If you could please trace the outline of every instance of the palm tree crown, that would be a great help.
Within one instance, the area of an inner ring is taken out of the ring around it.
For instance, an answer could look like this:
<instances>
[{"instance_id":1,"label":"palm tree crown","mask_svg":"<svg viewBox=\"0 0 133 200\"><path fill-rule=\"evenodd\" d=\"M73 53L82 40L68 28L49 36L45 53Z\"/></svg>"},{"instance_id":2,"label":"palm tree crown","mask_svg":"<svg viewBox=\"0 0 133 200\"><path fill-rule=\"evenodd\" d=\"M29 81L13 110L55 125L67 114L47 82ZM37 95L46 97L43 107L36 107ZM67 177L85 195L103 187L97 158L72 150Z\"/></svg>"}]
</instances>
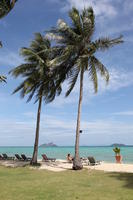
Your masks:
<instances>
[{"instance_id":1,"label":"palm tree crown","mask_svg":"<svg viewBox=\"0 0 133 200\"><path fill-rule=\"evenodd\" d=\"M67 97L74 87L80 71L87 71L92 80L94 86L95 92L97 92L98 86L97 72L100 72L107 82L109 79L109 75L108 71L104 65L96 58L95 53L100 50L100 51L104 51L117 44L120 44L122 41L122 36L114 39L110 39L107 37L103 37L98 39L94 41L92 40L95 27L95 18L93 10L90 6L88 9L84 9L80 15L79 11L74 7L69 13L70 18L73 24L70 26L64 21L62 19L58 20L57 28L51 28L49 35L55 39L58 45L56 47L58 50L58 55L55 59L51 61L51 64L56 66L56 68L61 75L60 80L63 81L67 78L70 80L70 85L69 89L66 94Z\"/></svg>"},{"instance_id":2,"label":"palm tree crown","mask_svg":"<svg viewBox=\"0 0 133 200\"><path fill-rule=\"evenodd\" d=\"M115 45L123 42L121 36L117 38L113 39L106 37L100 38L96 40L93 40L93 36L95 29L95 18L93 10L90 6L87 10L85 7L81 14L79 12L75 7L69 12L69 16L71 20L71 24L70 26L62 19L58 20L57 28L52 28L48 35L55 40L57 44L55 48L58 52L58 55L49 63L55 66L55 70L59 76L58 77L58 83L59 85L67 79L69 82L69 87L66 93L66 97L70 94L73 89L75 85L79 75L80 75L80 91L78 108L77 125L76 131L75 152L75 158L73 164L73 169L81 169L82 165L79 156L79 142L80 122L81 108L83 92L83 84L84 72L87 72L93 83L95 92L97 92L98 88L98 81L97 72L99 72L104 78L107 83L109 80L109 74L107 69L99 60L95 55L98 50L102 51L106 50Z\"/></svg>"},{"instance_id":3,"label":"palm tree crown","mask_svg":"<svg viewBox=\"0 0 133 200\"><path fill-rule=\"evenodd\" d=\"M21 76L23 79L22 83L15 89L13 93L20 91L21 97L23 97L26 95L28 95L27 103L31 100L34 95L35 97L35 102L39 101L40 95L42 96L44 101L47 103L51 102L55 97L55 96L60 94L61 90L61 87L57 87L59 88L55 91L54 92L56 82L53 76L52 75L52 71L50 67L48 66L48 62L52 54L50 54L51 50L51 46L49 40L43 37L40 33L36 33L35 35L35 39L31 44L29 48L22 48L20 54L24 57L25 63L24 63L9 72L15 77Z\"/></svg>"}]
</instances>

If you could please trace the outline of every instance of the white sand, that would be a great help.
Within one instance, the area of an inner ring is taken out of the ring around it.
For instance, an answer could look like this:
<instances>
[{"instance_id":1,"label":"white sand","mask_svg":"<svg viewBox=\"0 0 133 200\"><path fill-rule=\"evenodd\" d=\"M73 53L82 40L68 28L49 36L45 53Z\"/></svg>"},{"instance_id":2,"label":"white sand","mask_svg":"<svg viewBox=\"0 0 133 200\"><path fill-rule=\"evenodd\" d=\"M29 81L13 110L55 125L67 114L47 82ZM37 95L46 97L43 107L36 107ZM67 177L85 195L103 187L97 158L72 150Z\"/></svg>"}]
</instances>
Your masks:
<instances>
[{"instance_id":1,"label":"white sand","mask_svg":"<svg viewBox=\"0 0 133 200\"><path fill-rule=\"evenodd\" d=\"M110 163L106 163L104 162L99 165L93 166L85 166L85 168L93 169L97 170L101 170L107 172L122 172L133 173L133 164L122 164Z\"/></svg>"},{"instance_id":2,"label":"white sand","mask_svg":"<svg viewBox=\"0 0 133 200\"><path fill-rule=\"evenodd\" d=\"M6 160L5 161L1 160L0 161L0 165L8 167L15 167L13 168L18 167L23 167L27 165L29 165L30 162L28 161L29 162L20 161Z\"/></svg>"},{"instance_id":3,"label":"white sand","mask_svg":"<svg viewBox=\"0 0 133 200\"><path fill-rule=\"evenodd\" d=\"M109 163L103 162L99 165L93 166L88 166L87 163L85 163L83 164L85 169L92 170L101 170L107 172L122 172L133 173L133 164L123 164ZM37 169L42 170L47 170L57 172L68 170L71 170L72 168L72 163L68 163L67 161L63 160L57 160L54 162L42 162L40 159L39 162L42 165ZM22 167L26 165L29 165L29 162L19 161L0 161L0 165L2 165L8 167ZM32 168L34 167L29 167Z\"/></svg>"},{"instance_id":4,"label":"white sand","mask_svg":"<svg viewBox=\"0 0 133 200\"><path fill-rule=\"evenodd\" d=\"M57 160L54 162L41 162L41 167L39 168L40 170L45 169L56 172L68 170L71 170L72 168L72 163L68 163L67 161L63 160Z\"/></svg>"}]
</instances>

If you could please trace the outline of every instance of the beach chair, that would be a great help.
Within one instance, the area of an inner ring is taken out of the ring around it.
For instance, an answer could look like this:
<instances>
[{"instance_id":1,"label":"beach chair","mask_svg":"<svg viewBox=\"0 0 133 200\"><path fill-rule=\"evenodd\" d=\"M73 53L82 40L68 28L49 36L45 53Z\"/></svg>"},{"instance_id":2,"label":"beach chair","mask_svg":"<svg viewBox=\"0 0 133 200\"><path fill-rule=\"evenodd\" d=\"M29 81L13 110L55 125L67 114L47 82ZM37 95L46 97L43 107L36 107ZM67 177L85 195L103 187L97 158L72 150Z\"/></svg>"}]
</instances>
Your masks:
<instances>
[{"instance_id":1,"label":"beach chair","mask_svg":"<svg viewBox=\"0 0 133 200\"><path fill-rule=\"evenodd\" d=\"M3 155L3 160L14 160L16 158L14 157L9 156L5 153L1 155Z\"/></svg>"},{"instance_id":2,"label":"beach chair","mask_svg":"<svg viewBox=\"0 0 133 200\"><path fill-rule=\"evenodd\" d=\"M3 160L4 159L2 155L0 153L0 160Z\"/></svg>"},{"instance_id":3,"label":"beach chair","mask_svg":"<svg viewBox=\"0 0 133 200\"><path fill-rule=\"evenodd\" d=\"M101 164L101 161L96 161L94 157L88 157L88 162L89 160L88 165L97 165Z\"/></svg>"},{"instance_id":4,"label":"beach chair","mask_svg":"<svg viewBox=\"0 0 133 200\"><path fill-rule=\"evenodd\" d=\"M88 158L80 157L82 158L80 158L83 165L88 165Z\"/></svg>"},{"instance_id":5,"label":"beach chair","mask_svg":"<svg viewBox=\"0 0 133 200\"><path fill-rule=\"evenodd\" d=\"M42 161L49 162L50 161L55 162L56 158L49 158L45 155L47 154L42 154L42 159L43 157Z\"/></svg>"},{"instance_id":6,"label":"beach chair","mask_svg":"<svg viewBox=\"0 0 133 200\"><path fill-rule=\"evenodd\" d=\"M19 154L15 154L16 159L20 161L23 161L24 160Z\"/></svg>"},{"instance_id":7,"label":"beach chair","mask_svg":"<svg viewBox=\"0 0 133 200\"><path fill-rule=\"evenodd\" d=\"M22 159L25 161L31 161L32 158L28 157L24 154L21 154Z\"/></svg>"}]
</instances>

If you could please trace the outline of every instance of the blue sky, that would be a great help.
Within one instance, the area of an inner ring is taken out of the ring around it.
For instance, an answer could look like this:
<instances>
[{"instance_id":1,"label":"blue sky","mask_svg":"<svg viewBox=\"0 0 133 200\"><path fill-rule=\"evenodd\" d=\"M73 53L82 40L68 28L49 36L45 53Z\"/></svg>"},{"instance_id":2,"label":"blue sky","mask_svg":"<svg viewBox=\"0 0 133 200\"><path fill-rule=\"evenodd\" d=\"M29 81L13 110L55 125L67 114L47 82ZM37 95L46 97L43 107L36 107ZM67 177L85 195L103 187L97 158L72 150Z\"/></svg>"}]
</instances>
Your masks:
<instances>
[{"instance_id":1,"label":"blue sky","mask_svg":"<svg viewBox=\"0 0 133 200\"><path fill-rule=\"evenodd\" d=\"M83 130L80 140L80 145L106 145L118 142L118 143L133 144L133 54L133 1L129 0L63 0L25 0L21 1L19 0L11 13L0 21L0 39L3 43L3 47L0 51L0 73L8 76L7 84L0 84L0 146L6 146L33 145L35 132L37 105L32 101L27 104L25 99L20 99L19 94L11 95L12 91L21 81L20 79L15 80L7 74L9 70L17 66L23 62L23 58L19 56L19 51L21 47L27 47L33 38L35 32L39 32L43 33L51 27L56 25L58 19L65 19L69 24L68 11L72 6L76 6L80 10L85 6L93 6L96 16L96 29L94 39L100 36L105 36L116 37L122 34L124 37L124 44L115 47L106 52L98 53L97 56L109 70L110 74L110 81L108 85L99 77L99 90L97 95L94 94L92 85L87 75L85 75L84 88L81 129ZM64 98L64 93L52 103L48 105L43 105L41 120L40 137L40 143L53 142L59 145L74 145L75 137L75 131L77 111L77 106L79 91L79 81L69 98ZM68 84L63 84L64 92Z\"/></svg>"}]
</instances>

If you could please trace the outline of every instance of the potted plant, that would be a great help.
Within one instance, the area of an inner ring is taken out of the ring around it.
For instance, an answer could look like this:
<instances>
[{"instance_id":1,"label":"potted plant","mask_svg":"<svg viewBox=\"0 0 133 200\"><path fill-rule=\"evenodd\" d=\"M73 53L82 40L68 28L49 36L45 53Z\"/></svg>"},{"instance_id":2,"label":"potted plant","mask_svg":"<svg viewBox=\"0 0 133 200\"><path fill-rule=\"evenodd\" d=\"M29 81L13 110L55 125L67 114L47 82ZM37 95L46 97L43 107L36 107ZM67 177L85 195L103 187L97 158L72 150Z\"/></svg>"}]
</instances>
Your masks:
<instances>
[{"instance_id":1,"label":"potted plant","mask_svg":"<svg viewBox=\"0 0 133 200\"><path fill-rule=\"evenodd\" d=\"M120 154L120 148L116 147L112 150L115 152L116 163L121 163L122 159L122 156Z\"/></svg>"}]
</instances>

